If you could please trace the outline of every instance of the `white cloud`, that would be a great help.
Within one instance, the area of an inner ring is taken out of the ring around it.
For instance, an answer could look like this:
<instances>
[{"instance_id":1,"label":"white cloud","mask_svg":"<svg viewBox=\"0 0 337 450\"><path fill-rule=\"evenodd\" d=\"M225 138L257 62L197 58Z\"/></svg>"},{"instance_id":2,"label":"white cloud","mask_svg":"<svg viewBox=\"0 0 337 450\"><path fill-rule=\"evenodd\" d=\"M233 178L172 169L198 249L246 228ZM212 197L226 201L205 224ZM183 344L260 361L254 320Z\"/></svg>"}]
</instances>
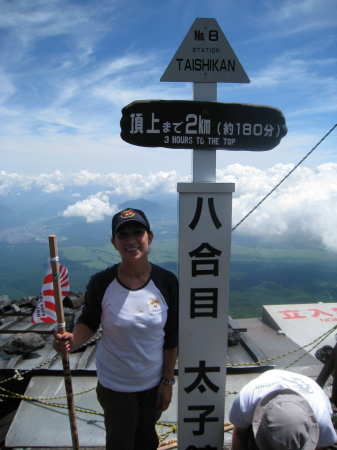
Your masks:
<instances>
[{"instance_id":1,"label":"white cloud","mask_svg":"<svg viewBox=\"0 0 337 450\"><path fill-rule=\"evenodd\" d=\"M9 173L5 171L1 170L0 173L0 196L5 195L12 191L17 191L21 190L26 191L32 190L33 188L37 188L44 192L49 193L60 191L64 190L64 178L60 171L57 170L51 173L47 174L41 174L37 176L31 175L22 175L15 173Z\"/></svg>"},{"instance_id":2,"label":"white cloud","mask_svg":"<svg viewBox=\"0 0 337 450\"><path fill-rule=\"evenodd\" d=\"M285 52L271 61L271 63L258 72L256 76L252 77L252 87L266 88L270 86L285 85L289 86L294 85L298 85L308 90L315 88L336 91L336 81L335 76L327 76L317 71L320 69L334 68L337 62L337 58L323 58L319 59L315 58L315 64L312 64L312 60L304 58L293 52Z\"/></svg>"},{"instance_id":3,"label":"white cloud","mask_svg":"<svg viewBox=\"0 0 337 450\"><path fill-rule=\"evenodd\" d=\"M99 192L69 206L66 209L62 214L66 217L84 217L88 223L103 220L105 216L110 216L117 211L117 206L109 202L114 195L123 196L127 198L139 198L154 193L173 193L176 191L177 175L173 172L160 172L157 174L150 174L146 176L138 174L131 174L127 175L117 174L95 174L85 171L83 171L73 178L74 185L80 186L93 185L108 186L113 189Z\"/></svg>"},{"instance_id":4,"label":"white cloud","mask_svg":"<svg viewBox=\"0 0 337 450\"><path fill-rule=\"evenodd\" d=\"M121 77L117 77L97 85L93 89L93 95L110 102L120 107L124 106L133 101L144 99L170 99L172 100L186 97L187 89L185 85L177 86L172 88L165 85L160 85L152 81L144 80L144 74L148 74L146 64L142 69L138 71L129 73L127 78Z\"/></svg>"},{"instance_id":5,"label":"white cloud","mask_svg":"<svg viewBox=\"0 0 337 450\"><path fill-rule=\"evenodd\" d=\"M337 163L326 163L313 168L301 166L274 192L237 228L238 232L256 236L272 238L278 236L297 235L304 237L319 239L327 248L337 251ZM88 223L100 220L117 212L114 197L127 199L144 198L152 195L169 194L176 195L176 182L187 181L187 178L179 177L175 171L144 174L103 173L84 171L65 175L58 171L48 174L41 174L37 176L27 176L0 171L0 194L39 188L52 196L54 192L73 187L90 187L98 192L76 202L72 195L72 203L63 212L64 217L84 217ZM233 225L237 224L262 198L272 190L294 166L290 164L276 164L265 170L241 164L233 164L217 171L217 182L234 182L236 186L233 198Z\"/></svg>"},{"instance_id":6,"label":"white cloud","mask_svg":"<svg viewBox=\"0 0 337 450\"><path fill-rule=\"evenodd\" d=\"M104 27L97 24L97 17L101 14L111 18L111 12L114 8L114 2L100 2L100 8L85 7L87 5L76 4L61 0L49 0L47 3L43 0L35 0L32 5L24 0L17 0L14 2L9 2L5 0L0 0L0 6L2 13L0 17L0 26L9 29L15 30L19 38L26 43L38 38L50 36L54 36L67 34L72 35L81 35L88 36L88 28L91 32L90 35L93 36L95 32L102 32Z\"/></svg>"},{"instance_id":7,"label":"white cloud","mask_svg":"<svg viewBox=\"0 0 337 450\"><path fill-rule=\"evenodd\" d=\"M15 93L15 88L12 82L7 74L2 71L0 71L0 104L3 104L9 97Z\"/></svg>"},{"instance_id":8,"label":"white cloud","mask_svg":"<svg viewBox=\"0 0 337 450\"><path fill-rule=\"evenodd\" d=\"M321 22L321 27L325 26L332 21L336 21L336 14L331 14L335 9L336 5L333 0L326 0L323 2L320 0L297 0L295 3L291 0L285 0L282 4L278 10L278 14L274 16L280 21L292 19L297 21L299 17L305 18L310 17L311 19L316 18L316 22ZM327 19L322 23L323 18Z\"/></svg>"},{"instance_id":9,"label":"white cloud","mask_svg":"<svg viewBox=\"0 0 337 450\"><path fill-rule=\"evenodd\" d=\"M84 217L88 223L95 222L101 220L103 220L105 216L110 216L117 212L117 206L109 203L109 195L104 192L99 192L96 194L91 196L84 200L75 203L67 207L63 214L64 217Z\"/></svg>"},{"instance_id":10,"label":"white cloud","mask_svg":"<svg viewBox=\"0 0 337 450\"><path fill-rule=\"evenodd\" d=\"M129 173L131 174L109 173L105 174L88 172L90 171L83 170L78 173L71 176L74 185L82 186L89 185L97 185L112 188L110 192L112 194L123 195L137 197L155 192L175 192L178 179L177 173L174 171L168 172L160 171L156 173L145 174Z\"/></svg>"},{"instance_id":11,"label":"white cloud","mask_svg":"<svg viewBox=\"0 0 337 450\"><path fill-rule=\"evenodd\" d=\"M130 75L130 71L138 70L141 72L144 67L148 66L152 62L153 64L153 56L149 54L139 55L127 54L127 55L116 58L108 61L101 65L98 69L93 71L85 80L85 84L90 84L95 83L104 79L108 77L114 76L118 73L124 70L128 70L128 75Z\"/></svg>"},{"instance_id":12,"label":"white cloud","mask_svg":"<svg viewBox=\"0 0 337 450\"><path fill-rule=\"evenodd\" d=\"M337 163L321 164L315 170L307 167L300 167L256 210L238 227L238 231L262 237L270 237L291 234L306 235L320 240L326 247L337 251ZM289 172L292 166L278 164L265 171L259 170L253 167L237 165L230 166L226 169L218 172L218 181L223 180L228 181L233 177L237 187L233 203L233 225L237 223Z\"/></svg>"},{"instance_id":13,"label":"white cloud","mask_svg":"<svg viewBox=\"0 0 337 450\"><path fill-rule=\"evenodd\" d=\"M306 127L308 118L316 122L317 116L321 119L329 113L337 112L337 83L335 70L337 58L319 58L315 57L315 64L312 63L312 55L304 57L298 54L286 52L274 59L261 70L251 77L252 84L248 89L258 89L264 92L275 92L276 89L293 91L293 95L284 104L283 109L289 125L293 119L301 119ZM283 105L283 101L281 98L279 105Z\"/></svg>"},{"instance_id":14,"label":"white cloud","mask_svg":"<svg viewBox=\"0 0 337 450\"><path fill-rule=\"evenodd\" d=\"M267 14L263 18L271 27L273 26L277 28L278 25L282 24L282 30L279 32L285 36L299 33L310 32L310 31L319 33L320 30L335 27L337 23L336 6L335 0L299 0L295 1L291 0L280 1L277 7L277 13L275 13L275 4L273 3L268 4Z\"/></svg>"}]
</instances>

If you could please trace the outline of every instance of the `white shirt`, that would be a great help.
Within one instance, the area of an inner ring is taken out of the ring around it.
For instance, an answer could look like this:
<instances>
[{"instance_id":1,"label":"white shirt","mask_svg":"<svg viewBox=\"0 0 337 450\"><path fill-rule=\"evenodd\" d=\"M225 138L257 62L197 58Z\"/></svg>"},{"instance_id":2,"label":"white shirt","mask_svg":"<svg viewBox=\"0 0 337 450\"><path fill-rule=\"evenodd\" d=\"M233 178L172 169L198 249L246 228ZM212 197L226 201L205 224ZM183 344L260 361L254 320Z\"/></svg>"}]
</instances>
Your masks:
<instances>
[{"instance_id":1,"label":"white shirt","mask_svg":"<svg viewBox=\"0 0 337 450\"><path fill-rule=\"evenodd\" d=\"M337 442L337 436L331 421L331 417L332 411L329 399L319 385L314 380L304 375L284 370L274 369L265 372L244 386L235 400L230 411L229 419L237 428L247 428L251 425L255 408L258 402L268 394L276 390L283 389L290 389L301 395L308 402L312 409L319 425L320 435L318 443L318 447L326 447Z\"/></svg>"},{"instance_id":2,"label":"white shirt","mask_svg":"<svg viewBox=\"0 0 337 450\"><path fill-rule=\"evenodd\" d=\"M167 305L161 293L151 279L142 289L133 290L127 289L114 279L106 290L102 302L102 313L101 317L102 337L98 344L96 363L98 380L104 386L115 391L126 392L133 392L146 390L158 385L162 376L163 356L164 328L167 318Z\"/></svg>"}]
</instances>

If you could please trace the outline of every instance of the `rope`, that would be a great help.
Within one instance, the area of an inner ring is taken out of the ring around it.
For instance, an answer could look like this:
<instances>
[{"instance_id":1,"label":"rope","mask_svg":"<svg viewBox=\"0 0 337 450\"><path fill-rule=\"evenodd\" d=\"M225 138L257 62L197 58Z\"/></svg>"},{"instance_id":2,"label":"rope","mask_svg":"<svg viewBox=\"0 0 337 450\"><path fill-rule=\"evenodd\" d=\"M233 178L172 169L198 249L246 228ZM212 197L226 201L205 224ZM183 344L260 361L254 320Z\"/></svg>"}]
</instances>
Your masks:
<instances>
[{"instance_id":1,"label":"rope","mask_svg":"<svg viewBox=\"0 0 337 450\"><path fill-rule=\"evenodd\" d=\"M272 190L268 193L249 211L236 225L232 227L232 231L235 231L237 227L241 225L265 200L288 178L309 156L332 132L337 126L337 122L316 144L294 167L290 170Z\"/></svg>"}]
</instances>

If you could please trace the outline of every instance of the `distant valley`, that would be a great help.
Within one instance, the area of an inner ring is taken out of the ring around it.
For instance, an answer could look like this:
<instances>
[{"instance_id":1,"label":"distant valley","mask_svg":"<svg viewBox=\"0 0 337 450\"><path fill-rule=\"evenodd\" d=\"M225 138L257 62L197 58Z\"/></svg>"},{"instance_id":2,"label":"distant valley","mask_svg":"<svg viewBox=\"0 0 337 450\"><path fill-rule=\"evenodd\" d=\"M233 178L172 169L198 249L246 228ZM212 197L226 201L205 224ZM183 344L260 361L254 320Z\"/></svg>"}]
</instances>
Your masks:
<instances>
[{"instance_id":1,"label":"distant valley","mask_svg":"<svg viewBox=\"0 0 337 450\"><path fill-rule=\"evenodd\" d=\"M69 203L69 193L60 194L52 204L46 195L39 193L37 200L27 193L27 198L21 194L16 197L0 199L3 214L0 221L0 295L8 294L12 299L39 294L48 259L48 234L56 234L58 238L59 251L62 262L69 268L71 280L71 289L75 292L84 291L87 282L92 274L117 261L117 256L110 243L110 218L90 223L79 217L63 217L60 213ZM290 237L277 240L268 241L247 236L233 232L230 276L230 312L233 317L260 316L262 304L301 303L320 301L333 301L337 299L337 253L327 251L316 242L304 242ZM177 271L177 231L176 196L170 195L165 198L140 199L126 202L122 199L115 198L119 207L129 206L143 208L150 218L155 234L151 252L151 260L175 272Z\"/></svg>"}]
</instances>

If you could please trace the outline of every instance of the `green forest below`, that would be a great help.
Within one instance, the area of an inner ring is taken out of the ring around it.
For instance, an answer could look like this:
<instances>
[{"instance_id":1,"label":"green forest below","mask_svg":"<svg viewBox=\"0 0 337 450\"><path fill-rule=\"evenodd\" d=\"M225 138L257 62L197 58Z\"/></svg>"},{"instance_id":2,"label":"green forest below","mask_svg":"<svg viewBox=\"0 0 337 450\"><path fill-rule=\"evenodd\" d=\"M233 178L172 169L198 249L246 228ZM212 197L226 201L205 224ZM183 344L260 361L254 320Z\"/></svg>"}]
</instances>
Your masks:
<instances>
[{"instance_id":1,"label":"green forest below","mask_svg":"<svg viewBox=\"0 0 337 450\"><path fill-rule=\"evenodd\" d=\"M319 301L335 301L337 294L336 274L337 270L337 254L320 248L308 249L251 247L233 243L230 267L230 288L229 311L233 318L261 316L263 304L273 304L313 303ZM0 261L0 295L7 295L13 299L39 295L42 281L47 266L48 252L48 244L30 243L15 245L1 243L0 248L2 257ZM118 261L117 255L109 244L105 246L94 246L68 245L60 243L60 261L67 266L70 274L71 288L72 292L83 292L90 275ZM177 243L175 238L161 239L153 243L151 254L151 261L177 273Z\"/></svg>"}]
</instances>

